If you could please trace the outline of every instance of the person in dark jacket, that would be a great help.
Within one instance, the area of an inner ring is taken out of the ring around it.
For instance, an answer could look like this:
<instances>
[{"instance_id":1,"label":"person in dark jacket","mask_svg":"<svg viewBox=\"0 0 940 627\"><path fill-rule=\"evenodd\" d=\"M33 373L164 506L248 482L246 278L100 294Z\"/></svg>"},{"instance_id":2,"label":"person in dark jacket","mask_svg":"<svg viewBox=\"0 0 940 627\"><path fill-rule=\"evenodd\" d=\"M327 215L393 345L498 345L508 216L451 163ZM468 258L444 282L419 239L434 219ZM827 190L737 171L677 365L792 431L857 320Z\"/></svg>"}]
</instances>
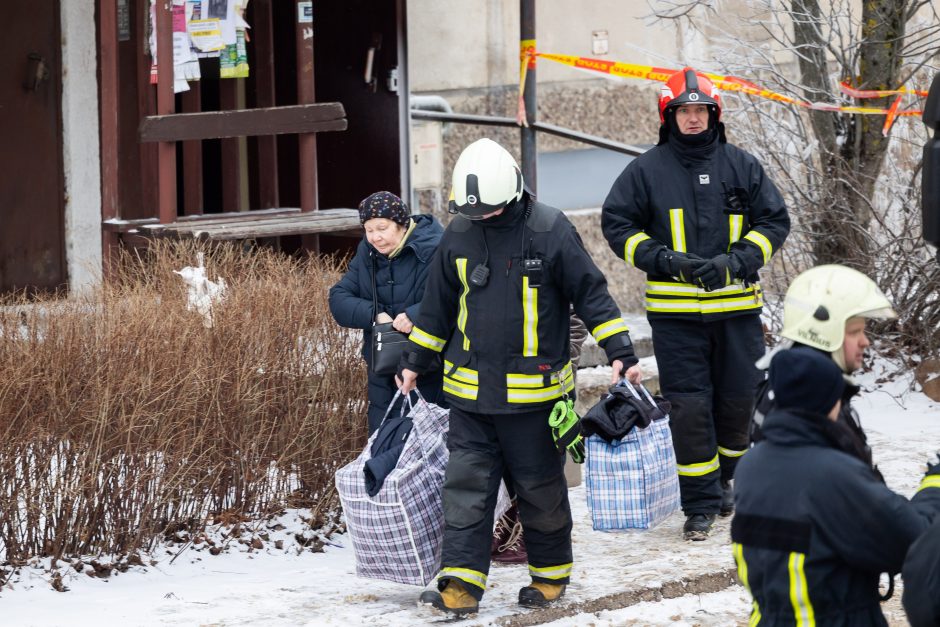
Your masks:
<instances>
[{"instance_id":1,"label":"person in dark jacket","mask_svg":"<svg viewBox=\"0 0 940 627\"><path fill-rule=\"evenodd\" d=\"M861 389L850 376L862 368L865 352L871 344L865 332L867 319L888 319L896 317L889 300L872 280L857 270L836 264L812 267L798 275L789 286L784 300L783 325L780 335L783 339L777 350L784 350L790 347L810 347L824 354L840 367L846 381L838 418L847 428L842 434L857 456L874 468L870 447L858 416L851 403ZM769 382L765 379L759 387L751 429L751 440L759 442L763 417L773 408ZM766 370L771 354L757 363L759 367Z\"/></svg>"},{"instance_id":2,"label":"person in dark jacket","mask_svg":"<svg viewBox=\"0 0 940 627\"><path fill-rule=\"evenodd\" d=\"M344 327L361 329L363 333L362 354L367 364L371 366L372 322L393 322L394 328L404 333L410 332L420 307L430 262L443 232L441 225L430 215L411 215L401 199L388 191L373 193L359 204L359 213L365 234L344 276L329 290L330 311L337 323ZM373 373L370 366L368 373L368 430L370 435L379 427L397 389L393 375L380 375ZM431 370L423 379L419 388L427 402L442 404L442 375L439 368ZM378 311L373 311L373 268L374 266ZM398 410L400 399L391 413Z\"/></svg>"},{"instance_id":3,"label":"person in dark jacket","mask_svg":"<svg viewBox=\"0 0 940 627\"><path fill-rule=\"evenodd\" d=\"M902 573L904 585L902 600L907 617L912 627L940 627L940 521L933 524L910 548L904 563ZM940 477L934 476L935 487L940 487Z\"/></svg>"},{"instance_id":4,"label":"person in dark jacket","mask_svg":"<svg viewBox=\"0 0 940 627\"><path fill-rule=\"evenodd\" d=\"M519 591L519 604L531 607L544 606L561 598L572 571L571 514L563 469L564 453L558 452L547 420L556 401L574 396L574 375L570 352L570 305L587 326L613 366L612 383L623 374L637 382L641 376L626 324L608 291L606 280L587 252L576 230L561 211L537 202L524 188L521 172L511 154L490 139L481 139L465 148L455 164L452 179L453 209L457 214L444 233L428 279L428 283L401 367L401 391L408 392L438 354L444 353L444 390L450 404L449 459L442 492L445 524L438 589L423 592L419 602L458 616L476 612L485 590L490 563L494 513L500 480L508 469L523 528L532 583Z\"/></svg>"},{"instance_id":5,"label":"person in dark jacket","mask_svg":"<svg viewBox=\"0 0 940 627\"><path fill-rule=\"evenodd\" d=\"M899 573L909 547L940 515L940 464L930 467L918 491L910 501L890 490L854 450L844 450L846 424L838 420L844 383L842 370L827 356L804 346L775 354L770 366L770 379L777 406L764 420L763 439L741 460L736 473L735 512L731 527L732 547L742 585L748 588L753 600L750 625L816 625L839 626L888 625L880 609L879 573Z\"/></svg>"},{"instance_id":6,"label":"person in dark jacket","mask_svg":"<svg viewBox=\"0 0 940 627\"><path fill-rule=\"evenodd\" d=\"M691 540L705 540L718 513L729 516L733 509L732 481L736 463L749 447L748 430L759 374L754 364L765 352L761 319L762 295L757 272L780 249L791 225L783 199L755 157L725 141L720 96L708 78L687 67L665 82L659 104L661 124L659 144L631 162L615 181L602 207L602 230L616 256L647 273L646 310L651 325L662 394L672 404L671 427L679 472L685 537Z\"/></svg>"}]
</instances>

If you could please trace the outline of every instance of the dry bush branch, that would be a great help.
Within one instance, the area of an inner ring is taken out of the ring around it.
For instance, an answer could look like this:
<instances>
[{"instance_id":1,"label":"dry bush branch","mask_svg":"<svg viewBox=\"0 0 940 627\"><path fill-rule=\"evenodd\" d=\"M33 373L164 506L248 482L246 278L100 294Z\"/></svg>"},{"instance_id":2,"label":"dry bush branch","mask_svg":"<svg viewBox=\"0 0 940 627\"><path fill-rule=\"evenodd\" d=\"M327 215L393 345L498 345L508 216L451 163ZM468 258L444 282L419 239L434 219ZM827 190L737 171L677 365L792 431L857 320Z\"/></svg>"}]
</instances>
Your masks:
<instances>
[{"instance_id":1,"label":"dry bush branch","mask_svg":"<svg viewBox=\"0 0 940 627\"><path fill-rule=\"evenodd\" d=\"M157 242L145 253L123 255L113 282L85 298L38 305L10 298L0 310L0 469L5 479L0 490L0 564L19 565L36 555L60 559L95 553L126 555L149 547L161 534L202 529L213 515L259 516L300 500L324 511L337 506L332 487L334 470L360 450L365 436L365 379L357 342L331 320L326 293L338 276L337 263L324 259L294 260L269 251L217 246L205 251L209 278L224 277L229 287L226 300L214 309L214 326L206 328L200 315L186 309L186 285L171 271L195 263L197 243Z\"/></svg>"}]
</instances>

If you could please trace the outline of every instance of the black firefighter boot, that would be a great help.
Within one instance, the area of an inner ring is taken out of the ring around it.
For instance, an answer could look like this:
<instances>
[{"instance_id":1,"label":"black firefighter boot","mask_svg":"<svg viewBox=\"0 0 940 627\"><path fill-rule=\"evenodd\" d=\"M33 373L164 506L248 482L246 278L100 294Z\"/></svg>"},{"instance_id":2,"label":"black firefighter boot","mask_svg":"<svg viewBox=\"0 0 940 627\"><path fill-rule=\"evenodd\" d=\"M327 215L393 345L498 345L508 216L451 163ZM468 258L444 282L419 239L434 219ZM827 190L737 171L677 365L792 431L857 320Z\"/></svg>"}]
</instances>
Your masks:
<instances>
[{"instance_id":1,"label":"black firefighter boot","mask_svg":"<svg viewBox=\"0 0 940 627\"><path fill-rule=\"evenodd\" d=\"M458 616L463 616L477 613L479 604L477 600L471 595L466 590L460 583L450 578L440 590L427 590L421 593L419 600L419 604L431 606L440 611Z\"/></svg>"},{"instance_id":2,"label":"black firefighter boot","mask_svg":"<svg viewBox=\"0 0 940 627\"><path fill-rule=\"evenodd\" d=\"M731 516L734 512L734 493L733 486L730 480L726 481L722 480L721 485L722 496L719 514L722 517L726 517Z\"/></svg>"},{"instance_id":3,"label":"black firefighter boot","mask_svg":"<svg viewBox=\"0 0 940 627\"><path fill-rule=\"evenodd\" d=\"M552 584L533 581L530 585L520 589L518 602L522 607L538 608L545 607L556 601L562 597L567 586L563 584Z\"/></svg>"},{"instance_id":4,"label":"black firefighter boot","mask_svg":"<svg viewBox=\"0 0 940 627\"><path fill-rule=\"evenodd\" d=\"M687 516L683 529L684 539L694 541L701 541L706 540L716 519L716 514L694 513Z\"/></svg>"}]
</instances>

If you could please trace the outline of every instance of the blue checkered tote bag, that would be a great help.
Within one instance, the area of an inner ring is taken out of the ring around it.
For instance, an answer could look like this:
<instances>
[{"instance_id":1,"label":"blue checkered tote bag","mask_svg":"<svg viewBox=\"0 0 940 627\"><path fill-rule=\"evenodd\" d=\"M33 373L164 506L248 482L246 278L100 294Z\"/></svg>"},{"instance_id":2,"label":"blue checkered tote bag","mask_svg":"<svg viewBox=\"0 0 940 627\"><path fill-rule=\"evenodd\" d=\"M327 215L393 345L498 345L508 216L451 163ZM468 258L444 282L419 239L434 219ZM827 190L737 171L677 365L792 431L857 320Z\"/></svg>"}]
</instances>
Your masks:
<instances>
[{"instance_id":1,"label":"blue checkered tote bag","mask_svg":"<svg viewBox=\"0 0 940 627\"><path fill-rule=\"evenodd\" d=\"M368 496L364 474L365 464L371 457L371 445L379 431L375 432L359 457L336 472L335 482L344 512L348 531L354 549L357 576L420 586L428 584L439 571L444 524L441 496L444 474L448 458L446 443L449 412L420 398L409 410L413 425L395 467L385 478L381 488L375 496Z\"/></svg>"},{"instance_id":2,"label":"blue checkered tote bag","mask_svg":"<svg viewBox=\"0 0 940 627\"><path fill-rule=\"evenodd\" d=\"M651 529L680 507L679 482L668 417L652 421L647 428L635 427L622 439L609 443L595 434L586 440L586 495L594 529L605 531L639 529ZM648 403L655 403L647 390L640 387ZM640 396L632 385L628 385L635 395Z\"/></svg>"}]
</instances>

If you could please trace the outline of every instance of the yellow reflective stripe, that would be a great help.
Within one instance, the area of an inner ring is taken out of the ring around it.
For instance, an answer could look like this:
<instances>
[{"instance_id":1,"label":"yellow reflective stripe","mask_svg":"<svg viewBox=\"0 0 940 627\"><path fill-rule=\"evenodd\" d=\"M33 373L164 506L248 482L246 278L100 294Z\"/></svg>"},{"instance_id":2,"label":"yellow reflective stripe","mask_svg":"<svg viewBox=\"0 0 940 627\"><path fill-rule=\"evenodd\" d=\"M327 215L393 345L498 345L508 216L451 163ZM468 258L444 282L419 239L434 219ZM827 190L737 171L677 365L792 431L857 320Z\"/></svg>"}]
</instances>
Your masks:
<instances>
[{"instance_id":1,"label":"yellow reflective stripe","mask_svg":"<svg viewBox=\"0 0 940 627\"><path fill-rule=\"evenodd\" d=\"M478 385L478 372L471 369L459 367L454 371L454 364L448 360L444 360L444 370L448 377L450 377L457 381L474 385Z\"/></svg>"},{"instance_id":2,"label":"yellow reflective stripe","mask_svg":"<svg viewBox=\"0 0 940 627\"><path fill-rule=\"evenodd\" d=\"M754 230L751 230L745 235L743 239L747 240L758 246L761 249L763 257L763 261L766 265L773 253L773 248L768 238L759 232Z\"/></svg>"},{"instance_id":3,"label":"yellow reflective stripe","mask_svg":"<svg viewBox=\"0 0 940 627\"><path fill-rule=\"evenodd\" d=\"M469 583L484 590L487 582L487 575L481 572L473 570L461 568L449 568L442 568L439 575L439 578L447 577L459 579L464 582Z\"/></svg>"},{"instance_id":4,"label":"yellow reflective stripe","mask_svg":"<svg viewBox=\"0 0 940 627\"><path fill-rule=\"evenodd\" d=\"M463 290L459 298L459 310L457 320L457 326L463 336L463 350L468 351L470 347L469 339L466 334L466 326L468 315L466 300L469 290L469 286L467 280L467 264L468 260L465 258L457 258L456 263L457 271L459 279L463 287Z\"/></svg>"},{"instance_id":5,"label":"yellow reflective stripe","mask_svg":"<svg viewBox=\"0 0 940 627\"><path fill-rule=\"evenodd\" d=\"M749 590L747 566L743 556L743 546L739 543L732 543L732 550L737 566L738 575L742 585Z\"/></svg>"},{"instance_id":6,"label":"yellow reflective stripe","mask_svg":"<svg viewBox=\"0 0 940 627\"><path fill-rule=\"evenodd\" d=\"M522 352L523 356L529 357L538 355L538 312L537 303L538 289L529 287L529 278L524 275L522 288L523 296L523 348Z\"/></svg>"},{"instance_id":7,"label":"yellow reflective stripe","mask_svg":"<svg viewBox=\"0 0 940 627\"><path fill-rule=\"evenodd\" d=\"M761 616L758 604L749 586L747 565L743 553L743 546L739 543L732 543L733 554L737 565L738 576L741 583L748 591L752 597L752 610L749 621L749 627L755 627L759 623Z\"/></svg>"},{"instance_id":8,"label":"yellow reflective stripe","mask_svg":"<svg viewBox=\"0 0 940 627\"><path fill-rule=\"evenodd\" d=\"M635 266L635 254L637 246L644 241L652 238L642 231L635 234L626 240L624 248L624 260L630 265Z\"/></svg>"},{"instance_id":9,"label":"yellow reflective stripe","mask_svg":"<svg viewBox=\"0 0 940 627\"><path fill-rule=\"evenodd\" d=\"M555 580L570 577L572 569L573 563L568 563L555 566L537 568L530 565L529 570L531 576L546 579L551 579Z\"/></svg>"},{"instance_id":10,"label":"yellow reflective stripe","mask_svg":"<svg viewBox=\"0 0 940 627\"><path fill-rule=\"evenodd\" d=\"M599 342L615 334L630 331L626 323L622 317L619 317L603 323L594 328L591 333L597 342Z\"/></svg>"},{"instance_id":11,"label":"yellow reflective stripe","mask_svg":"<svg viewBox=\"0 0 940 627\"><path fill-rule=\"evenodd\" d=\"M726 448L719 446L718 449L719 454L728 457L738 457L742 456L746 453L748 449L740 450L735 450Z\"/></svg>"},{"instance_id":12,"label":"yellow reflective stripe","mask_svg":"<svg viewBox=\"0 0 940 627\"><path fill-rule=\"evenodd\" d=\"M462 384L446 376L443 379L443 390L447 393L462 398L470 400L477 400L479 388L476 386Z\"/></svg>"},{"instance_id":13,"label":"yellow reflective stripe","mask_svg":"<svg viewBox=\"0 0 940 627\"><path fill-rule=\"evenodd\" d=\"M754 294L737 298L717 299L713 301L705 301L701 302L701 307L702 313L723 312L762 307L762 301L761 294L758 292Z\"/></svg>"},{"instance_id":14,"label":"yellow reflective stripe","mask_svg":"<svg viewBox=\"0 0 940 627\"><path fill-rule=\"evenodd\" d=\"M719 296L738 296L754 293L756 285L745 287L741 281L736 281L732 284L709 292L697 286L688 283L653 281L647 281L646 295L651 296L695 296L699 298L713 299Z\"/></svg>"},{"instance_id":15,"label":"yellow reflective stripe","mask_svg":"<svg viewBox=\"0 0 940 627\"><path fill-rule=\"evenodd\" d=\"M432 335L415 326L414 326L408 337L413 342L421 346L437 352L441 352L445 345L445 340Z\"/></svg>"},{"instance_id":16,"label":"yellow reflective stripe","mask_svg":"<svg viewBox=\"0 0 940 627\"><path fill-rule=\"evenodd\" d=\"M564 385L564 389L558 385L554 385L543 388L532 390L515 388L507 389L507 402L512 403L536 403L554 399L560 397L573 389L573 385Z\"/></svg>"},{"instance_id":17,"label":"yellow reflective stripe","mask_svg":"<svg viewBox=\"0 0 940 627\"><path fill-rule=\"evenodd\" d=\"M524 387L535 388L542 388L545 384L545 380L543 375L534 375L510 373L506 375L507 386L520 388Z\"/></svg>"},{"instance_id":18,"label":"yellow reflective stripe","mask_svg":"<svg viewBox=\"0 0 940 627\"><path fill-rule=\"evenodd\" d=\"M683 208L675 208L669 210L670 216L670 223L672 238L673 250L680 252L686 252L686 244L684 228Z\"/></svg>"},{"instance_id":19,"label":"yellow reflective stripe","mask_svg":"<svg viewBox=\"0 0 940 627\"><path fill-rule=\"evenodd\" d=\"M807 582L804 569L805 555L801 553L791 552L788 561L789 579L789 588L791 604L793 608L797 627L815 627L815 618L813 608L809 598Z\"/></svg>"},{"instance_id":20,"label":"yellow reflective stripe","mask_svg":"<svg viewBox=\"0 0 940 627\"><path fill-rule=\"evenodd\" d=\"M743 215L737 214L738 215L732 214L729 217L729 245L728 247L729 251L732 244L740 239L743 228Z\"/></svg>"},{"instance_id":21,"label":"yellow reflective stripe","mask_svg":"<svg viewBox=\"0 0 940 627\"><path fill-rule=\"evenodd\" d=\"M558 371L551 373L549 377L549 382L546 386L546 380L544 375L535 374L513 373L507 373L506 378L506 383L508 388L546 388L558 383L561 383L566 388L568 381L572 378L573 368L573 364L569 361L563 368Z\"/></svg>"},{"instance_id":22,"label":"yellow reflective stripe","mask_svg":"<svg viewBox=\"0 0 940 627\"><path fill-rule=\"evenodd\" d=\"M711 314L754 309L760 309L762 305L760 299L748 298L733 302L713 304L709 306L698 301L690 301L651 299L646 299L646 308L648 312L669 313L692 313Z\"/></svg>"},{"instance_id":23,"label":"yellow reflective stripe","mask_svg":"<svg viewBox=\"0 0 940 627\"><path fill-rule=\"evenodd\" d=\"M647 311L652 312L694 313L701 313L700 303L696 300L688 301L653 299L646 299L645 304Z\"/></svg>"},{"instance_id":24,"label":"yellow reflective stripe","mask_svg":"<svg viewBox=\"0 0 940 627\"><path fill-rule=\"evenodd\" d=\"M701 476L720 469L720 464L718 455L716 454L712 459L706 462L681 465L683 464L677 464L677 468L679 476Z\"/></svg>"},{"instance_id":25,"label":"yellow reflective stripe","mask_svg":"<svg viewBox=\"0 0 940 627\"><path fill-rule=\"evenodd\" d=\"M925 476L920 485L918 491L929 488L940 488L940 475L928 475L930 476Z\"/></svg>"}]
</instances>

